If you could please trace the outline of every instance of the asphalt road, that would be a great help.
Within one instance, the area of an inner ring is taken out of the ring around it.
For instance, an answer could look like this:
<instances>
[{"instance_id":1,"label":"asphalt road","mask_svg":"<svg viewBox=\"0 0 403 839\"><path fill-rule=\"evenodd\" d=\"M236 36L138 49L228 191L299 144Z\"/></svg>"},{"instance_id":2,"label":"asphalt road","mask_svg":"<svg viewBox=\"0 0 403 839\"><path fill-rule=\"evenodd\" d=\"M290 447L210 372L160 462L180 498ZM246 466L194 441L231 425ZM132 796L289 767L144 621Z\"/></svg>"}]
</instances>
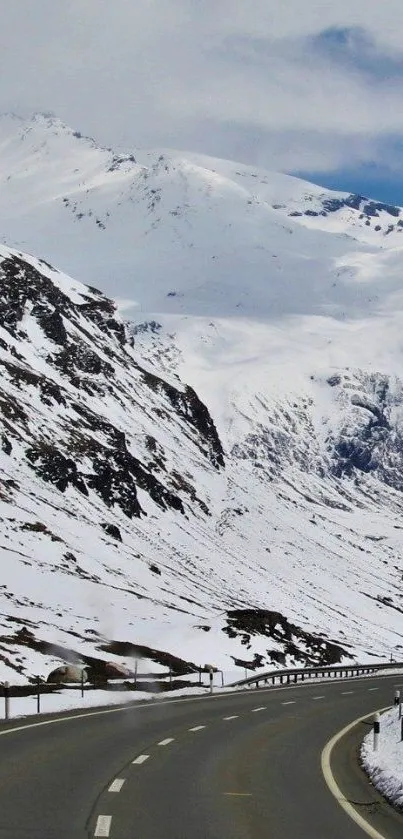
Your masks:
<instances>
[{"instance_id":1,"label":"asphalt road","mask_svg":"<svg viewBox=\"0 0 403 839\"><path fill-rule=\"evenodd\" d=\"M392 703L399 676L313 684L279 689L263 689L191 700L165 701L158 704L103 711L17 730L31 721L21 722L9 734L0 728L0 839L80 839L84 837L109 836L113 839L318 839L363 839L363 831L342 809L325 784L320 763L321 751L329 739L352 720ZM367 726L362 724L335 748L331 766L344 795L354 801L364 817L370 819L387 839L402 839L403 821L372 790L356 762L356 747Z\"/></svg>"}]
</instances>

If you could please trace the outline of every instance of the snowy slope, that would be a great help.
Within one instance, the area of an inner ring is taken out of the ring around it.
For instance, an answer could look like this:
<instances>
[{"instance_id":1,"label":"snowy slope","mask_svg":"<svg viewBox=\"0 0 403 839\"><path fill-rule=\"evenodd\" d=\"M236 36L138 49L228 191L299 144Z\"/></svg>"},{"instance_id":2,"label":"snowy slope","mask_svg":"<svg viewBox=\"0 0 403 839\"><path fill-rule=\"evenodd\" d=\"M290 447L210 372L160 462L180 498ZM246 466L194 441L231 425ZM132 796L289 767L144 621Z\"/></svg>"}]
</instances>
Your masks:
<instances>
[{"instance_id":1,"label":"snowy slope","mask_svg":"<svg viewBox=\"0 0 403 839\"><path fill-rule=\"evenodd\" d=\"M158 341L158 358L164 345L157 326L135 331L134 347L108 300L36 260L2 248L0 269L1 289L2 531L2 657L22 673L31 672L38 639L98 658L105 639L149 646L197 663L212 659L227 669L232 657L250 664L271 661L325 660L349 653L383 655L400 641L402 568L396 558L400 540L401 493L393 474L382 468L370 474L346 468L337 446L346 437L351 443L377 405L394 422L392 431L381 443L393 462L400 451L401 388L395 381L390 395L382 382L348 374L336 381L300 379L296 394L260 386L248 405L240 395L234 410L237 443L225 434L225 452L210 415L195 393L173 376L156 370L149 348ZM371 411L345 396L349 390L373 400ZM380 444L376 430L367 445L375 458ZM341 645L341 649L324 644L327 638Z\"/></svg>"},{"instance_id":2,"label":"snowy slope","mask_svg":"<svg viewBox=\"0 0 403 839\"><path fill-rule=\"evenodd\" d=\"M400 208L373 208L297 180L199 156L148 152L119 156L74 133L53 118L39 117L28 123L7 116L0 119L1 232L19 251L2 248L0 271L0 405L3 416L2 485L2 635L0 656L22 676L51 666L60 645L79 655L112 658L118 647L103 648L107 639L163 650L197 664L211 661L227 670L234 660L252 665L358 657L398 655L402 640L402 431L401 338L402 330ZM130 314L132 324L125 328L110 301L82 282L113 292ZM82 281L75 281L21 251L26 248L61 266ZM375 230L374 218L396 225L390 233ZM344 200L340 207L323 209L331 199Z\"/></svg>"}]
</instances>

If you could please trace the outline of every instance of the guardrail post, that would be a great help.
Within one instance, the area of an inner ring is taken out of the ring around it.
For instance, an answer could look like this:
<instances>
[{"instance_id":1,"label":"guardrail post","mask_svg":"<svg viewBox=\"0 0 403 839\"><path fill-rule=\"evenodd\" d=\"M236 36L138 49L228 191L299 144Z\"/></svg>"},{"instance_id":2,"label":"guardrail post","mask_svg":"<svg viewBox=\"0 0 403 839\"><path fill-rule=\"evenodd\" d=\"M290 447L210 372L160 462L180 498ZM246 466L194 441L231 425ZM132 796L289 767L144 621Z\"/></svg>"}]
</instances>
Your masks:
<instances>
[{"instance_id":1,"label":"guardrail post","mask_svg":"<svg viewBox=\"0 0 403 839\"><path fill-rule=\"evenodd\" d=\"M373 751L377 751L379 747L380 729L380 715L378 711L374 716L373 731Z\"/></svg>"},{"instance_id":2,"label":"guardrail post","mask_svg":"<svg viewBox=\"0 0 403 839\"><path fill-rule=\"evenodd\" d=\"M10 699L9 694L9 682L7 681L5 682L4 683L4 688L5 710L5 719L8 720L9 718Z\"/></svg>"}]
</instances>

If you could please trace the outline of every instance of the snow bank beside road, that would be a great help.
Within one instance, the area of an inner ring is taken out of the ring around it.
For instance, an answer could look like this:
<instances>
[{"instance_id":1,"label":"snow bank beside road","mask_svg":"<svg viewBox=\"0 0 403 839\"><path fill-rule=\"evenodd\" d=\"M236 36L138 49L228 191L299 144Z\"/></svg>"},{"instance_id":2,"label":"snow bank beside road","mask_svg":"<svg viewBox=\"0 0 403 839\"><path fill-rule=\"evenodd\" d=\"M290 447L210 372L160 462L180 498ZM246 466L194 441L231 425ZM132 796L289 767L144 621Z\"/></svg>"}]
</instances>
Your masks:
<instances>
[{"instance_id":1,"label":"snow bank beside road","mask_svg":"<svg viewBox=\"0 0 403 839\"><path fill-rule=\"evenodd\" d=\"M374 785L384 797L398 809L403 810L403 743L401 739L401 721L398 717L398 707L394 707L381 715L379 746L378 752L373 750L373 734L372 729L365 738L361 748L361 757L363 766Z\"/></svg>"}]
</instances>

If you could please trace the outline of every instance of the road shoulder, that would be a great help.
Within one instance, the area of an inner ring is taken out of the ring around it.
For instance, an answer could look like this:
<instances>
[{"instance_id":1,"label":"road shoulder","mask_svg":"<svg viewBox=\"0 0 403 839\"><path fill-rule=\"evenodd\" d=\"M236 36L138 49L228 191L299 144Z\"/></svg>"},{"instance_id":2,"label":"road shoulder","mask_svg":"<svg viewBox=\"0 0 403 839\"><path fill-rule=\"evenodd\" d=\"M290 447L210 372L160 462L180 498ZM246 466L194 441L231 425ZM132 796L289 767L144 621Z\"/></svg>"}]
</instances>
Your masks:
<instances>
[{"instance_id":1,"label":"road shoulder","mask_svg":"<svg viewBox=\"0 0 403 839\"><path fill-rule=\"evenodd\" d=\"M371 783L361 765L360 756L361 743L372 724L373 714L357 721L339 732L326 746L322 754L322 767L327 785L340 804L346 811L372 839L400 839L403 834L403 815L397 812L382 796Z\"/></svg>"}]
</instances>

